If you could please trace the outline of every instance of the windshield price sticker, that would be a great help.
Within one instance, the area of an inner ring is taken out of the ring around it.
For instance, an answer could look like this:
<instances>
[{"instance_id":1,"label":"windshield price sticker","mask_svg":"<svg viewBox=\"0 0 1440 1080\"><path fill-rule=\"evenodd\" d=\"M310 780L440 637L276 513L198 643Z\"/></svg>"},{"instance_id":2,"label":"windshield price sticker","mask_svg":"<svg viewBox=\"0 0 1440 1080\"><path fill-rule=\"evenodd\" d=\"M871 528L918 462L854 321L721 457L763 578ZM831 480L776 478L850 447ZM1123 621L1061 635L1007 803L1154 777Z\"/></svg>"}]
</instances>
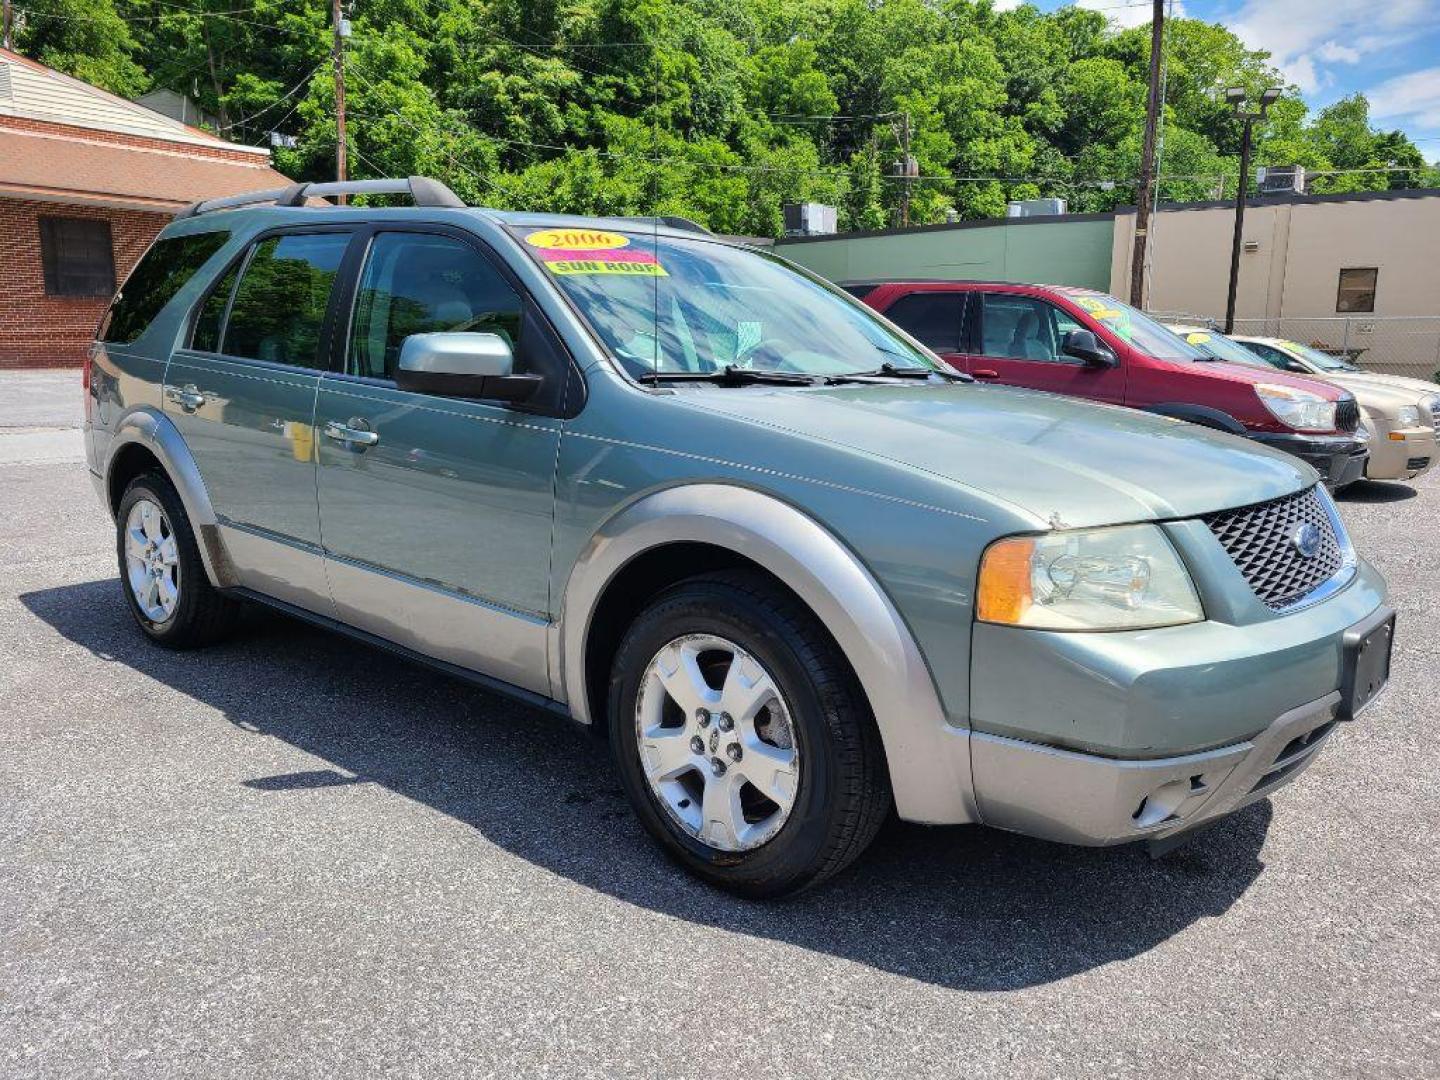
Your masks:
<instances>
[{"instance_id":1,"label":"windshield price sticker","mask_svg":"<svg viewBox=\"0 0 1440 1080\"><path fill-rule=\"evenodd\" d=\"M530 246L555 251L578 252L606 251L628 247L630 240L625 235L613 232L575 228L563 228L542 230L528 234L525 239Z\"/></svg>"},{"instance_id":2,"label":"windshield price sticker","mask_svg":"<svg viewBox=\"0 0 1440 1080\"><path fill-rule=\"evenodd\" d=\"M569 259L545 260L544 264L549 271L557 275L611 275L665 277L667 273L653 257L647 255L640 258L616 259Z\"/></svg>"}]
</instances>

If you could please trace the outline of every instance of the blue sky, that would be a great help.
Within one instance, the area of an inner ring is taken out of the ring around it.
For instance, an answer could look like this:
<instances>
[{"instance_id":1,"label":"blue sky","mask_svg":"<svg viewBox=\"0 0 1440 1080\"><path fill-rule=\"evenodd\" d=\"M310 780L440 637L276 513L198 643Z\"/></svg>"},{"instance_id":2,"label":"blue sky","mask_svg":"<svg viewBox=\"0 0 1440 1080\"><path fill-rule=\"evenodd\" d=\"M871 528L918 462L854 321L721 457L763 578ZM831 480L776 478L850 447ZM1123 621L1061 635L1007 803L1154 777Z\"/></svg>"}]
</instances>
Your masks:
<instances>
[{"instance_id":1,"label":"blue sky","mask_svg":"<svg viewBox=\"0 0 1440 1080\"><path fill-rule=\"evenodd\" d=\"M1173 0L1173 13L1226 25L1251 47L1270 50L1273 61L1316 109L1358 90L1364 92L1372 104L1372 121L1385 129L1397 128L1412 136L1428 161L1440 160L1440 0ZM1080 6L1104 11L1114 23L1127 26L1149 23L1152 0L1079 0ZM1053 11L1060 3L1041 0L1041 8ZM1019 0L998 0L996 7L1016 6Z\"/></svg>"}]
</instances>

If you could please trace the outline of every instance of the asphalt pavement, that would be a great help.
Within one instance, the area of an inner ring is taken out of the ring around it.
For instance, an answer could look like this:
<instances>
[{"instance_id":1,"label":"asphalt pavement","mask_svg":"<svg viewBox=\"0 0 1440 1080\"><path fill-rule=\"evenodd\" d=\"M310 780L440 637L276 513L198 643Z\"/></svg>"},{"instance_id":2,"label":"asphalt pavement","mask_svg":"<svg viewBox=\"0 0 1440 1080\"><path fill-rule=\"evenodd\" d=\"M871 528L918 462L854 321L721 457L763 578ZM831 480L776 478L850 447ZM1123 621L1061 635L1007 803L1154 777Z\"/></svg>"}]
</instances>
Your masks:
<instances>
[{"instance_id":1,"label":"asphalt pavement","mask_svg":"<svg viewBox=\"0 0 1440 1080\"><path fill-rule=\"evenodd\" d=\"M656 853L627 809L600 744L563 721L275 615L256 613L229 644L181 655L152 647L132 625L119 593L111 528L81 463L76 373L0 377L0 1076L23 1077L1040 1077L1440 1076L1440 821L1434 778L1440 774L1440 475L1410 485L1364 485L1341 504L1359 549L1387 575L1400 616L1393 685L1296 783L1155 862L1140 848L1081 851L981 829L889 825L856 868L789 903L742 903L694 882Z\"/></svg>"}]
</instances>

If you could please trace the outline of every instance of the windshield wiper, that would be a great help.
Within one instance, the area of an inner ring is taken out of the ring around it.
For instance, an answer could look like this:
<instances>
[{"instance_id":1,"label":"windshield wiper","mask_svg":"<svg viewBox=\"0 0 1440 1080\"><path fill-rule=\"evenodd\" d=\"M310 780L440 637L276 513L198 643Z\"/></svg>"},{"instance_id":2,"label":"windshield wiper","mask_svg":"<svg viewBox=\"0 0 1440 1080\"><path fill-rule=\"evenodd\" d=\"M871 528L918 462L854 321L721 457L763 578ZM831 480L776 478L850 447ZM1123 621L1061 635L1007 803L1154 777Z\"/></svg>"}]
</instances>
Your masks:
<instances>
[{"instance_id":1,"label":"windshield wiper","mask_svg":"<svg viewBox=\"0 0 1440 1080\"><path fill-rule=\"evenodd\" d=\"M759 384L814 386L819 378L810 375L761 369L744 368L731 364L720 369L703 372L677 371L649 371L638 375L638 381L645 383L688 382L705 382L723 386L739 386Z\"/></svg>"},{"instance_id":2,"label":"windshield wiper","mask_svg":"<svg viewBox=\"0 0 1440 1080\"><path fill-rule=\"evenodd\" d=\"M897 365L887 361L875 370L849 373L828 377L826 381L831 384L850 381L857 381L884 378L910 378L927 380L933 375L950 381L970 383L975 381L973 376L953 371L937 369L916 365Z\"/></svg>"}]
</instances>

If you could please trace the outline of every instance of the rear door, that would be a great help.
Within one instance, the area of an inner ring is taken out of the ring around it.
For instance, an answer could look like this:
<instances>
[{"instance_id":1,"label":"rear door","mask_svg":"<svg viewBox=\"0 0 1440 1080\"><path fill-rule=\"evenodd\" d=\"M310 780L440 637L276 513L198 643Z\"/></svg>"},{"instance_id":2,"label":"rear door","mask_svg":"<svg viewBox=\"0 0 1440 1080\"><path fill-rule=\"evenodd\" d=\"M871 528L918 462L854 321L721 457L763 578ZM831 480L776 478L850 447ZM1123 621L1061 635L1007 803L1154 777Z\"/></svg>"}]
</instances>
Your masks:
<instances>
[{"instance_id":1,"label":"rear door","mask_svg":"<svg viewBox=\"0 0 1440 1080\"><path fill-rule=\"evenodd\" d=\"M967 328L968 346L967 371L981 381L998 382L1123 405L1125 398L1125 371L1123 364L1112 367L1095 367L1061 353L1060 348L1064 335L1071 330L1088 329L1079 319L1053 302L1037 296L1008 292L990 291L974 294Z\"/></svg>"},{"instance_id":2,"label":"rear door","mask_svg":"<svg viewBox=\"0 0 1440 1080\"><path fill-rule=\"evenodd\" d=\"M324 364L337 277L353 231L329 227L283 230L261 235L227 270L201 302L184 347L175 352L167 369L164 408L184 437L196 461L219 520L223 540L241 583L253 589L326 615L331 611L324 577L316 503L313 416L320 367Z\"/></svg>"},{"instance_id":3,"label":"rear door","mask_svg":"<svg viewBox=\"0 0 1440 1080\"><path fill-rule=\"evenodd\" d=\"M338 370L321 377L316 417L319 507L328 578L340 619L425 654L547 694L546 629L551 619L549 564L554 508L554 475L565 393L571 392L569 360L546 320L503 264L481 241L458 229L385 227L367 233ZM494 332L512 342L518 373L539 373L546 378L537 398L523 406L401 391L393 381L401 344L409 334L441 331ZM344 439L344 430L367 432L366 446Z\"/></svg>"},{"instance_id":4,"label":"rear door","mask_svg":"<svg viewBox=\"0 0 1440 1080\"><path fill-rule=\"evenodd\" d=\"M966 371L966 358L962 349L962 338L968 293L954 290L945 291L920 289L901 296L890 304L882 313L959 371Z\"/></svg>"}]
</instances>

